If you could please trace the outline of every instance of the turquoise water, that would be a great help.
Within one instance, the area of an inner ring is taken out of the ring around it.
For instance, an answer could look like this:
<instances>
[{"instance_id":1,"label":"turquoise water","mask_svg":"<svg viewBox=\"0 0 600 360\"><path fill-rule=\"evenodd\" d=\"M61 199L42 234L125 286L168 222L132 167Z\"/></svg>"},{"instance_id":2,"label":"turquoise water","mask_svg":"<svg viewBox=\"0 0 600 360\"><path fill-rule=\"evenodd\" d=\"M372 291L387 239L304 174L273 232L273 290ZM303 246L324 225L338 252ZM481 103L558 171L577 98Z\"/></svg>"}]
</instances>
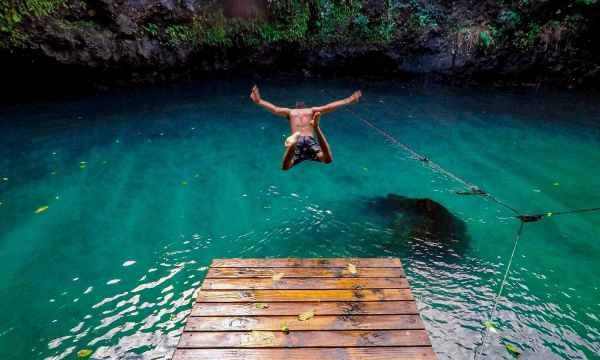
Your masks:
<instances>
[{"instance_id":1,"label":"turquoise water","mask_svg":"<svg viewBox=\"0 0 600 360\"><path fill-rule=\"evenodd\" d=\"M252 80L223 81L108 92L98 95L2 107L0 114L0 305L4 309L0 323L0 359L73 358L77 349L94 349L96 358L159 359L171 354L194 294L212 257L354 257L401 256L439 359L471 359L510 253L518 224L504 208L480 198L454 195L460 185L416 162L348 112L340 111L323 117L322 126L333 149L334 163L328 166L307 162L286 173L279 170L287 123L253 106L247 99ZM600 206L600 104L598 96L566 93L372 83L283 80L262 82L263 97L288 106L299 100L318 105L335 96L347 96L358 85L364 90L363 102L353 108L387 132L522 211L529 212ZM518 345L526 359L600 359L600 213L551 217L526 226L498 311L498 333L491 336L485 351L488 359L510 358L503 347L506 341ZM411 197L428 197L442 204L466 224L466 234L458 246L408 238L394 230L390 219L368 209L370 200L390 193Z\"/></svg>"}]
</instances>

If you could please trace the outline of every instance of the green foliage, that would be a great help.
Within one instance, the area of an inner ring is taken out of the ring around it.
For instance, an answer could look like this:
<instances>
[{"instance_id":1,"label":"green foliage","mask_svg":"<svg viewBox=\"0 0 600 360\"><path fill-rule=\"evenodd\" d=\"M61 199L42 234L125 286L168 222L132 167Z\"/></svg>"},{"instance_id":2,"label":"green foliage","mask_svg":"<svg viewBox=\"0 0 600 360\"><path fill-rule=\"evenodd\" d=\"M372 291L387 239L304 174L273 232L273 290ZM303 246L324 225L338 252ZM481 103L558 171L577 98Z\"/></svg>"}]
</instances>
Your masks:
<instances>
[{"instance_id":1,"label":"green foliage","mask_svg":"<svg viewBox=\"0 0 600 360\"><path fill-rule=\"evenodd\" d=\"M521 16L519 12L513 10L508 9L501 11L501 12L498 17L498 21L504 24L509 27L514 27L517 25L521 22Z\"/></svg>"},{"instance_id":2,"label":"green foliage","mask_svg":"<svg viewBox=\"0 0 600 360\"><path fill-rule=\"evenodd\" d=\"M499 34L498 30L495 27L491 26L486 29L479 32L479 45L484 48L489 48L496 44L497 38Z\"/></svg>"},{"instance_id":3,"label":"green foliage","mask_svg":"<svg viewBox=\"0 0 600 360\"><path fill-rule=\"evenodd\" d=\"M520 31L517 34L517 38L515 41L515 46L522 49L529 49L533 47L536 43L540 36L542 29L540 25L536 23L532 23L534 24L530 24L529 28L526 32Z\"/></svg>"},{"instance_id":4,"label":"green foliage","mask_svg":"<svg viewBox=\"0 0 600 360\"><path fill-rule=\"evenodd\" d=\"M21 27L23 21L28 18L42 18L56 11L62 4L64 0L18 0L13 1L9 0L2 0L0 3L0 47L18 46L27 38Z\"/></svg>"},{"instance_id":5,"label":"green foliage","mask_svg":"<svg viewBox=\"0 0 600 360\"><path fill-rule=\"evenodd\" d=\"M293 1L285 7L282 7L285 2L271 2L273 7L271 10L276 18L271 22L264 22L258 25L258 31L259 39L266 42L276 42L285 41L290 42L304 39L308 30L308 24L310 15L307 3L297 1ZM278 3L279 8L274 5ZM253 42L251 38L250 42Z\"/></svg>"},{"instance_id":6,"label":"green foliage","mask_svg":"<svg viewBox=\"0 0 600 360\"><path fill-rule=\"evenodd\" d=\"M165 28L165 34L168 44L175 46L181 45L185 43L195 43L198 39L197 34L195 33L193 25L189 24L177 24L173 25L170 25Z\"/></svg>"},{"instance_id":7,"label":"green foliage","mask_svg":"<svg viewBox=\"0 0 600 360\"><path fill-rule=\"evenodd\" d=\"M369 18L366 13L362 1L343 1L321 0L317 2L317 18L315 22L316 30L316 40L321 43L329 43L342 41L346 42L350 41L372 43L386 43L392 40L397 28L395 18L397 9L391 0L386 1L385 7L385 11L380 18Z\"/></svg>"},{"instance_id":8,"label":"green foliage","mask_svg":"<svg viewBox=\"0 0 600 360\"><path fill-rule=\"evenodd\" d=\"M150 23L143 25L142 28L145 32L153 37L157 37L159 33L159 28L157 24L151 23Z\"/></svg>"}]
</instances>

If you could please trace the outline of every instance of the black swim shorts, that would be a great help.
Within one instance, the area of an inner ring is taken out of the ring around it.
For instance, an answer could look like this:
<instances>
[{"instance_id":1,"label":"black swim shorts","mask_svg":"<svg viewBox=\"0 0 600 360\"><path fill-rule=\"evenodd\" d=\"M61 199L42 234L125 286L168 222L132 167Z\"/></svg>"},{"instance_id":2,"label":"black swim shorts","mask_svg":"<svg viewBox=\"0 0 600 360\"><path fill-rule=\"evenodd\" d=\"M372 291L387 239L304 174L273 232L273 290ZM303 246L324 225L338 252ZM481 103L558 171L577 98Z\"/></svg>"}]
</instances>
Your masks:
<instances>
[{"instance_id":1,"label":"black swim shorts","mask_svg":"<svg viewBox=\"0 0 600 360\"><path fill-rule=\"evenodd\" d=\"M305 160L320 161L316 155L322 150L320 146L314 137L310 136L303 136L305 135L299 137L298 141L296 144L294 156L294 163L298 163Z\"/></svg>"}]
</instances>

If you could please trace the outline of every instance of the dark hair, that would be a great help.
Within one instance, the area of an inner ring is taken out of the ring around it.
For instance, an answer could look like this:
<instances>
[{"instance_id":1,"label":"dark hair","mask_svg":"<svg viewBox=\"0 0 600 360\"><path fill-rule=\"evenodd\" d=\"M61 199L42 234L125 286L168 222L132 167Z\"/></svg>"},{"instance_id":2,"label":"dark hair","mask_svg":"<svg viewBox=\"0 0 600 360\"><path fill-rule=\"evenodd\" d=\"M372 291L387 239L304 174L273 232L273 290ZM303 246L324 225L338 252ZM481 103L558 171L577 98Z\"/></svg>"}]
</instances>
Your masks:
<instances>
[{"instance_id":1,"label":"dark hair","mask_svg":"<svg viewBox=\"0 0 600 360\"><path fill-rule=\"evenodd\" d=\"M297 101L295 105L296 108L305 108L306 106L306 104L302 101Z\"/></svg>"}]
</instances>

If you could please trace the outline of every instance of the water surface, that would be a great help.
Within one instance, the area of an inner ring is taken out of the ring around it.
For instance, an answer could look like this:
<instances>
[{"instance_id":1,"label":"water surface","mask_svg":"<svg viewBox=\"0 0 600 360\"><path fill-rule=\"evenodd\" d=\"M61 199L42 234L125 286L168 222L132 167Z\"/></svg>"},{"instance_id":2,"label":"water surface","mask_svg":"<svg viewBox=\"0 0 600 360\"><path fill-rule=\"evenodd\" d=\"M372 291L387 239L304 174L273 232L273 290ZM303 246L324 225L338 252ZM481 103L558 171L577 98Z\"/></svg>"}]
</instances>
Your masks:
<instances>
[{"instance_id":1,"label":"water surface","mask_svg":"<svg viewBox=\"0 0 600 360\"><path fill-rule=\"evenodd\" d=\"M170 356L197 289L213 257L366 257L399 256L403 261L439 359L471 359L512 248L518 223L505 208L477 197L455 195L462 185L422 165L348 112L340 111L323 117L322 126L334 151L334 164L303 163L289 172L279 171L284 136L289 132L285 120L268 114L247 101L251 80L224 81L108 92L97 95L5 107L0 112L0 302L4 310L0 324L0 357L4 359L43 358L49 359L74 358L77 349L92 348L95 358L157 359ZM600 109L597 95L525 90L471 89L387 83L302 82L294 89L283 79L261 83L264 98L289 106L299 99L313 105L348 95L359 85L364 91L363 102L352 109L392 135L523 212L542 212L600 205ZM510 358L503 346L508 342L518 345L527 359L598 359L600 351L600 215L592 213L548 218L525 227L495 321L499 331L491 336L485 349L487 359ZM368 202L391 193L413 198L431 198L446 207L465 224L465 235L446 244L410 237L394 228L392 219L371 210Z\"/></svg>"}]
</instances>

